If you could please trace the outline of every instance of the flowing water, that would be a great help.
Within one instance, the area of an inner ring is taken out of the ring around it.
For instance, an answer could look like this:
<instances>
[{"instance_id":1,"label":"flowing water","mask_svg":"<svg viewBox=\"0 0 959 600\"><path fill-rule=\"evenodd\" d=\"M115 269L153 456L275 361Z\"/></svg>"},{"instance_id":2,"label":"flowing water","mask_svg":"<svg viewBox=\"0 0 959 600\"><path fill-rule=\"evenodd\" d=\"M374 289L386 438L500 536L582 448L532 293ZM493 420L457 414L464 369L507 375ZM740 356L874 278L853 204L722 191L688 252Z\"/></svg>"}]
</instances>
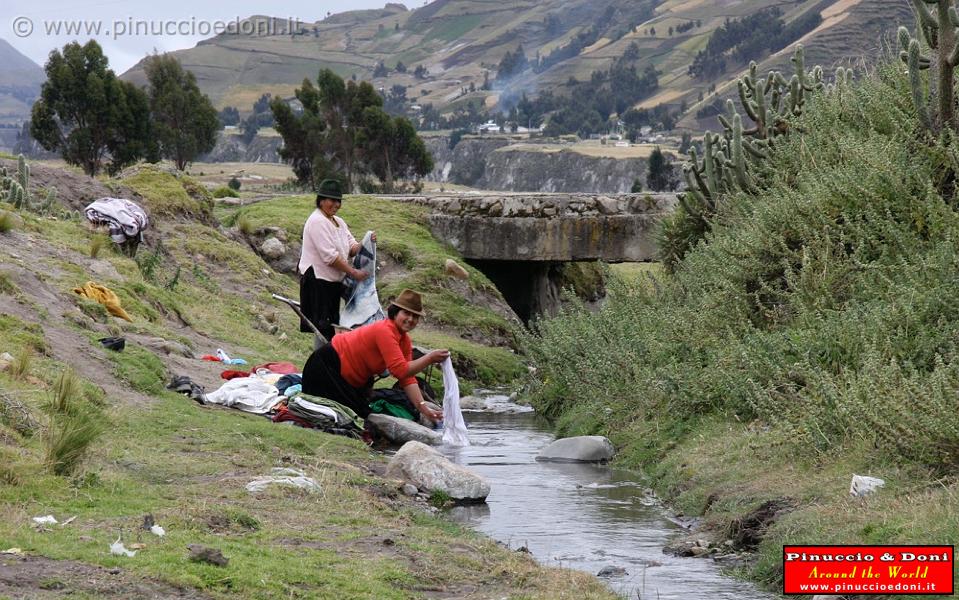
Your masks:
<instances>
[{"instance_id":1,"label":"flowing water","mask_svg":"<svg viewBox=\"0 0 959 600\"><path fill-rule=\"evenodd\" d=\"M666 511L638 478L637 474L598 465L537 462L534 456L554 439L546 424L532 413L516 413L523 408L509 403L505 396L488 396L489 412L464 412L472 445L465 448L441 447L441 451L452 460L489 479L492 489L486 504L450 508L450 516L515 549L525 547L539 562L596 573L605 567L622 567L627 574L604 578L617 593L630 599L730 599L743 600L775 598L748 584L723 575L713 560L675 557L663 554L662 547L682 530L666 518Z\"/></svg>"}]
</instances>

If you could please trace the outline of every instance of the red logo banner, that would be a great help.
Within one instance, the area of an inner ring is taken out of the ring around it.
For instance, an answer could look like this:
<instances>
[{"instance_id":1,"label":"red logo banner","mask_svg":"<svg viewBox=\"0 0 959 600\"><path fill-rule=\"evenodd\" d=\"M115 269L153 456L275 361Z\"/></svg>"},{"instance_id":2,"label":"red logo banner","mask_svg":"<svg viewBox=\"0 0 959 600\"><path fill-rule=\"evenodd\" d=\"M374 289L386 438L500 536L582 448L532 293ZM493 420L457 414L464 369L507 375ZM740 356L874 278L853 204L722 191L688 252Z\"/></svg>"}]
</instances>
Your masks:
<instances>
[{"instance_id":1,"label":"red logo banner","mask_svg":"<svg viewBox=\"0 0 959 600\"><path fill-rule=\"evenodd\" d=\"M784 594L829 595L845 594L950 595L954 593L954 547L926 545L914 546L783 546L784 574Z\"/></svg>"}]
</instances>

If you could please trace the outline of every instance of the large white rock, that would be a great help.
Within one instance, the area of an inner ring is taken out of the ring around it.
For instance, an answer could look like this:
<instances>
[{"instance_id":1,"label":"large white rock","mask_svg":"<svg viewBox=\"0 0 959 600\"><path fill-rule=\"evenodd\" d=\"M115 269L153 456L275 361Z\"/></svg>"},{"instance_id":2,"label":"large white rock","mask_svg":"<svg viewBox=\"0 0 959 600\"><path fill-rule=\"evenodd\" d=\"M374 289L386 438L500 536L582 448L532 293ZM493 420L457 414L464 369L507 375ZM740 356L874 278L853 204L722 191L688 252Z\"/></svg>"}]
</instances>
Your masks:
<instances>
[{"instance_id":1,"label":"large white rock","mask_svg":"<svg viewBox=\"0 0 959 600\"><path fill-rule=\"evenodd\" d=\"M287 249L285 245L281 241L274 237L270 237L263 242L260 248L260 253L271 259L279 259L286 253Z\"/></svg>"},{"instance_id":2,"label":"large white rock","mask_svg":"<svg viewBox=\"0 0 959 600\"><path fill-rule=\"evenodd\" d=\"M405 444L390 461L386 471L386 476L410 482L422 491L430 492L439 491L444 492L457 502L483 502L490 492L490 484L486 479L470 471L464 467L453 463L443 456L439 452L420 442L410 441Z\"/></svg>"},{"instance_id":3,"label":"large white rock","mask_svg":"<svg viewBox=\"0 0 959 600\"><path fill-rule=\"evenodd\" d=\"M613 456L615 451L613 445L605 436L580 436L560 439L555 441L540 451L536 459L542 461L567 462L604 462L610 460Z\"/></svg>"},{"instance_id":4,"label":"large white rock","mask_svg":"<svg viewBox=\"0 0 959 600\"><path fill-rule=\"evenodd\" d=\"M366 419L389 440L396 444L402 444L411 441L416 441L431 445L438 445L442 443L442 434L410 420L382 414L370 414Z\"/></svg>"}]
</instances>

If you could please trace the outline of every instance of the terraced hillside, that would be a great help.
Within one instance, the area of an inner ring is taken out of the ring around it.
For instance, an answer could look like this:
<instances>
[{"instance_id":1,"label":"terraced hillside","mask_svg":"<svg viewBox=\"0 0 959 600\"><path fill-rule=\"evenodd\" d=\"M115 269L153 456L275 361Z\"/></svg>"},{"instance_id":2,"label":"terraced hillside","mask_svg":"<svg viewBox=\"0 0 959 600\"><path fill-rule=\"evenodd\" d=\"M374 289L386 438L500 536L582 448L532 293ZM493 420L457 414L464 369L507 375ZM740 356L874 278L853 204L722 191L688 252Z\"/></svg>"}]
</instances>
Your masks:
<instances>
[{"instance_id":1,"label":"terraced hillside","mask_svg":"<svg viewBox=\"0 0 959 600\"><path fill-rule=\"evenodd\" d=\"M40 87L45 79L45 75L42 69L4 40L0 38L0 125L9 125L18 124L24 119L29 118L31 106L34 99L39 96Z\"/></svg>"},{"instance_id":2,"label":"terraced hillside","mask_svg":"<svg viewBox=\"0 0 959 600\"><path fill-rule=\"evenodd\" d=\"M839 61L871 61L878 55L882 33L894 31L895 25L913 21L907 0L798 0L787 2L768 0L644 0L639 2L620 0L522 0L506 3L484 0L439 0L412 11L399 4L388 4L384 9L347 12L313 23L302 23L294 34L263 36L221 35L174 54L196 75L201 86L219 106L233 105L246 112L263 92L288 96L304 77L314 77L321 67L331 68L342 76L373 80L376 87L408 86L407 97L448 110L476 99L493 108L502 93L553 91L562 94L570 78L588 80L593 71L607 68L635 42L640 52L633 65L640 71L652 63L661 73L659 90L649 97L635 99L639 106L694 104L713 83L724 82L744 65L730 64L726 72L705 80L693 80L685 72L696 53L706 45L711 33L729 18L740 18L772 6L778 6L786 23L819 11L823 23L803 39L810 62L831 65ZM493 78L505 53L514 52L521 43L530 64L542 61L483 91L484 78ZM788 61L789 48L782 48L765 61L763 67ZM144 82L141 63L123 75L129 80ZM382 61L389 70L388 76L373 78L374 68ZM421 64L429 73L418 79L413 71ZM394 69L399 62L408 68L402 74ZM257 16L250 19L263 24L269 17Z\"/></svg>"}]
</instances>

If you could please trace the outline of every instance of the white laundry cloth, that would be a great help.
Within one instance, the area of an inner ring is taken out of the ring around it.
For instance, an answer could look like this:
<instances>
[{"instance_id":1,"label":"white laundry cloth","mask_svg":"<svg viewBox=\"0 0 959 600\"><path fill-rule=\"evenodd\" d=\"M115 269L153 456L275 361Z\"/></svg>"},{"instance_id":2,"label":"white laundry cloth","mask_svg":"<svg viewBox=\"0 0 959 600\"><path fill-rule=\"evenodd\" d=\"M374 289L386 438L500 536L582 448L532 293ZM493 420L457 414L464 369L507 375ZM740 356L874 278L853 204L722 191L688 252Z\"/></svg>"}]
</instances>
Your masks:
<instances>
[{"instance_id":1,"label":"white laundry cloth","mask_svg":"<svg viewBox=\"0 0 959 600\"><path fill-rule=\"evenodd\" d=\"M225 384L215 391L205 395L204 400L208 403L217 404L256 414L265 414L274 408L283 398L279 393L276 387L256 377L243 377L229 380Z\"/></svg>"},{"instance_id":2,"label":"white laundry cloth","mask_svg":"<svg viewBox=\"0 0 959 600\"><path fill-rule=\"evenodd\" d=\"M441 366L443 375L444 395L443 405L444 423L443 443L453 446L470 446L467 429L460 407L460 398L458 380L453 369L451 360L448 356Z\"/></svg>"},{"instance_id":3,"label":"white laundry cloth","mask_svg":"<svg viewBox=\"0 0 959 600\"><path fill-rule=\"evenodd\" d=\"M128 239L139 238L142 242L142 233L149 225L149 219L144 210L137 204L128 200L119 198L101 198L88 205L84 212L87 219L94 224L109 226L111 239L119 245Z\"/></svg>"},{"instance_id":4,"label":"white laundry cloth","mask_svg":"<svg viewBox=\"0 0 959 600\"><path fill-rule=\"evenodd\" d=\"M352 261L352 266L368 275L367 279L358 282L348 276L344 280L343 298L346 302L340 313L339 325L348 328L354 328L382 320L386 317L381 307L376 288L376 242L372 240L373 231L367 231L361 243L361 248Z\"/></svg>"}]
</instances>

